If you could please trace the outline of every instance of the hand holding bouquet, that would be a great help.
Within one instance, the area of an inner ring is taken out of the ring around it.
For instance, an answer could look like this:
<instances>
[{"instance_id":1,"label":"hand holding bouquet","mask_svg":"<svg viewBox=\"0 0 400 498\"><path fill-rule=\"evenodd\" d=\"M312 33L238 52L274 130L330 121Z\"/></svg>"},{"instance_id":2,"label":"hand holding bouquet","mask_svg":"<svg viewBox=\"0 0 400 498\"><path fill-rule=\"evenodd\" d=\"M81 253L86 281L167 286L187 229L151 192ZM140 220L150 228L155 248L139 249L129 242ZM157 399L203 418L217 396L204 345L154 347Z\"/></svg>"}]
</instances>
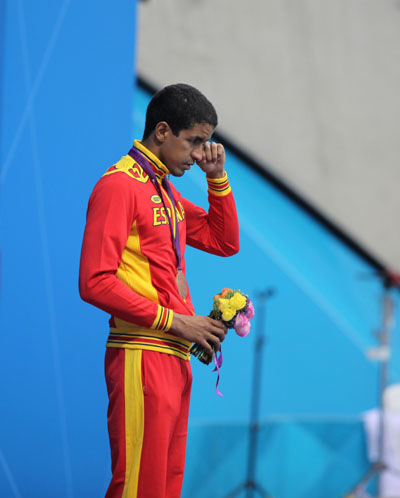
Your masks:
<instances>
[{"instance_id":1,"label":"hand holding bouquet","mask_svg":"<svg viewBox=\"0 0 400 498\"><path fill-rule=\"evenodd\" d=\"M250 320L254 315L254 308L252 303L248 296L244 294L239 290L234 290L225 288L219 293L214 296L213 304L213 308L209 316L214 319L222 321L228 328L233 328L239 336L244 337L250 332ZM203 348L197 344L193 344L189 352L197 357L202 363L209 364L213 359L209 354L205 352Z\"/></svg>"}]
</instances>

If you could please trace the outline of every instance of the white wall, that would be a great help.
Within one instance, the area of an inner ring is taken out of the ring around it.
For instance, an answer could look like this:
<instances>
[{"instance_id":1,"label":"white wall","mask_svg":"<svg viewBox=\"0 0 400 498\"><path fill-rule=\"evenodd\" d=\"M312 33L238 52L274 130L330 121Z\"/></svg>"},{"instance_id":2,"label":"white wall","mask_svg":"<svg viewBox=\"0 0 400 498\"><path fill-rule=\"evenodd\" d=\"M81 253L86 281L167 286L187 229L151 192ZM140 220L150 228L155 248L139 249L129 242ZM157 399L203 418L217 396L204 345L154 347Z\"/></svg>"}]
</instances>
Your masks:
<instances>
[{"instance_id":1,"label":"white wall","mask_svg":"<svg viewBox=\"0 0 400 498\"><path fill-rule=\"evenodd\" d=\"M198 86L216 106L220 120L219 129L258 159L267 163L274 172L385 263L400 270L400 235L399 231L400 199L399 139L400 135L400 0L150 0L139 4L138 70L140 74L158 87L180 81Z\"/></svg>"}]
</instances>

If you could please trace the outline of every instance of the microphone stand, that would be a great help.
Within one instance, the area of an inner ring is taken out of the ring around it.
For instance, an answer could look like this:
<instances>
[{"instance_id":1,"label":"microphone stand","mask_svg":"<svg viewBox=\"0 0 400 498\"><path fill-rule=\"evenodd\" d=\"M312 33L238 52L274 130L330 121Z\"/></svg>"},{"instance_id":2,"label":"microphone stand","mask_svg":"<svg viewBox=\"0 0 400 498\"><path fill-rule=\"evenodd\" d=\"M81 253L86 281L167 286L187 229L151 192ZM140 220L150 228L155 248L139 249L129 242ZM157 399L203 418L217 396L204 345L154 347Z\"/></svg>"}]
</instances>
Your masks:
<instances>
[{"instance_id":1,"label":"microphone stand","mask_svg":"<svg viewBox=\"0 0 400 498\"><path fill-rule=\"evenodd\" d=\"M259 414L263 359L263 347L266 341L265 333L265 314L266 300L275 294L275 290L270 288L257 294L257 305L258 325L254 349L253 372L252 392L251 401L249 433L249 440L247 460L247 476L246 481L240 484L225 496L225 498L232 498L238 495L245 490L247 498L252 498L255 492L260 496L264 498L273 498L255 479L256 474L257 452L259 432L260 427L259 422Z\"/></svg>"}]
</instances>

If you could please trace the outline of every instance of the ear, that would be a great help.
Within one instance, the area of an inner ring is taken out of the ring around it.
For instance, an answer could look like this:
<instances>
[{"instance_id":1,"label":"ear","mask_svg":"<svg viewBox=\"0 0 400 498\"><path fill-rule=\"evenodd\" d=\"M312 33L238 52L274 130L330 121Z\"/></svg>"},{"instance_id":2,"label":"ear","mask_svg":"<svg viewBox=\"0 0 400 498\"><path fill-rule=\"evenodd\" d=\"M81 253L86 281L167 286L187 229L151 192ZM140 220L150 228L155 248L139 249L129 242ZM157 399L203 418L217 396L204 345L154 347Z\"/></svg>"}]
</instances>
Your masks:
<instances>
[{"instance_id":1,"label":"ear","mask_svg":"<svg viewBox=\"0 0 400 498\"><path fill-rule=\"evenodd\" d=\"M169 134L173 132L167 122L163 121L160 122L159 121L155 127L154 132L156 140L160 143L164 143Z\"/></svg>"}]
</instances>

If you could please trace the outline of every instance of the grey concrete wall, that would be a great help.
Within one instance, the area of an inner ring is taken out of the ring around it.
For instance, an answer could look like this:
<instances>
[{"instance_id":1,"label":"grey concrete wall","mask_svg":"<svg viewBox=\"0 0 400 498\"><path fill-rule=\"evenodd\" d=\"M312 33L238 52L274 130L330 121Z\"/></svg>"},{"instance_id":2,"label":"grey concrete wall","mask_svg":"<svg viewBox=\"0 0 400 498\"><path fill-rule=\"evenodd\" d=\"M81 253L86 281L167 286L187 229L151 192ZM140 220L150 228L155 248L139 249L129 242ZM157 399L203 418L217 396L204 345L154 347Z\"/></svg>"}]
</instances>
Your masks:
<instances>
[{"instance_id":1,"label":"grey concrete wall","mask_svg":"<svg viewBox=\"0 0 400 498\"><path fill-rule=\"evenodd\" d=\"M190 83L200 88L215 104L220 116L220 130L261 161L268 163L274 172L385 263L400 270L400 194L399 144L400 132L400 0L394 0L162 0L149 0L139 4L138 70L141 75L159 87L178 81Z\"/></svg>"}]
</instances>

